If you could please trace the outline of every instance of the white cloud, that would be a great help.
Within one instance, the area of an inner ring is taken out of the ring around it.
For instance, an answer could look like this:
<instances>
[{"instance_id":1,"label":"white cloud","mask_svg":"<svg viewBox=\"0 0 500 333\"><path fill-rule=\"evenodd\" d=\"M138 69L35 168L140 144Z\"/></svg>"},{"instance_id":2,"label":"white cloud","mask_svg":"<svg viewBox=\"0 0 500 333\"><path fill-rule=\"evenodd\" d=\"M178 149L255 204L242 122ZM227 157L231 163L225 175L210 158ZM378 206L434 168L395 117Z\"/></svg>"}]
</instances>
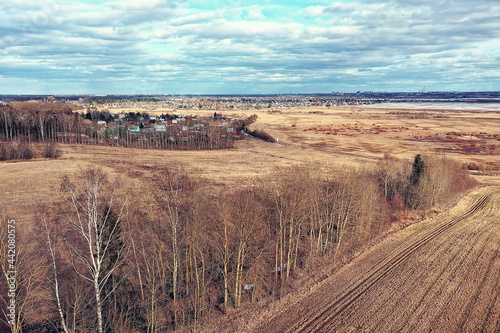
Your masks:
<instances>
[{"instance_id":1,"label":"white cloud","mask_svg":"<svg viewBox=\"0 0 500 333\"><path fill-rule=\"evenodd\" d=\"M226 19L217 19L207 24L193 24L180 27L175 31L177 35L193 35L202 38L214 38L218 39L233 38L246 38L250 37L271 38L286 38L284 39L298 37L303 27L301 24L295 23L288 23L282 24L274 22L258 22L242 20L243 21L229 21Z\"/></svg>"},{"instance_id":2,"label":"white cloud","mask_svg":"<svg viewBox=\"0 0 500 333\"><path fill-rule=\"evenodd\" d=\"M323 16L326 6L316 5L314 6L309 6L302 10L301 13L302 13L307 17L316 17Z\"/></svg>"},{"instance_id":3,"label":"white cloud","mask_svg":"<svg viewBox=\"0 0 500 333\"><path fill-rule=\"evenodd\" d=\"M7 14L0 22L0 73L5 77L36 80L40 77L51 77L64 89L63 79L80 81L82 89L92 89L88 79L98 77L101 83L96 89L104 88L106 80L117 80L112 87L129 89L137 78L144 77L160 86L162 81L179 84L190 78L185 87L207 89L216 82L223 88L244 90L254 85L263 89L281 89L289 82L308 90L312 88L323 89L340 79L348 86L365 85L394 87L398 84L411 85L412 79L420 83L423 78L435 82L442 80L466 87L473 71L476 82L483 76L490 86L500 88L499 66L500 56L500 5L492 1L483 0L451 6L448 1L381 1L375 0L327 3L316 2L314 6L285 5L268 1L261 5L221 2L218 8L211 3L166 0L126 1L107 1L96 4L76 1L56 0L49 1L0 1L0 9ZM238 79L246 84L238 86ZM19 89L26 89L27 85L20 85Z\"/></svg>"},{"instance_id":4,"label":"white cloud","mask_svg":"<svg viewBox=\"0 0 500 333\"><path fill-rule=\"evenodd\" d=\"M172 21L172 25L177 26L206 22L212 19L219 18L223 17L222 12L212 11L208 12L203 12L195 14L189 15L175 19Z\"/></svg>"},{"instance_id":5,"label":"white cloud","mask_svg":"<svg viewBox=\"0 0 500 333\"><path fill-rule=\"evenodd\" d=\"M266 8L265 7L256 5L255 5L245 8L245 10L248 15L248 18L254 20L265 20L266 18L262 11Z\"/></svg>"}]
</instances>

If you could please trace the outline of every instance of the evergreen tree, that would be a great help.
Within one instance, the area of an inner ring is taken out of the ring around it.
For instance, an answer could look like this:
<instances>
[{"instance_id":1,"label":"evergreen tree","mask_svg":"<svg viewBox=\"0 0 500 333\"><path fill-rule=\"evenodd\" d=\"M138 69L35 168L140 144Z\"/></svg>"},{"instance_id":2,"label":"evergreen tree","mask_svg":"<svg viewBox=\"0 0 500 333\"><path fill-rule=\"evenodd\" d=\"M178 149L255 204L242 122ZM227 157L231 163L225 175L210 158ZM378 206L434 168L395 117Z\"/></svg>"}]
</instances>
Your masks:
<instances>
[{"instance_id":1,"label":"evergreen tree","mask_svg":"<svg viewBox=\"0 0 500 333\"><path fill-rule=\"evenodd\" d=\"M417 184L420 178L424 171L425 165L425 164L420 154L417 154L413 163L413 172L410 178L411 183L413 184Z\"/></svg>"}]
</instances>

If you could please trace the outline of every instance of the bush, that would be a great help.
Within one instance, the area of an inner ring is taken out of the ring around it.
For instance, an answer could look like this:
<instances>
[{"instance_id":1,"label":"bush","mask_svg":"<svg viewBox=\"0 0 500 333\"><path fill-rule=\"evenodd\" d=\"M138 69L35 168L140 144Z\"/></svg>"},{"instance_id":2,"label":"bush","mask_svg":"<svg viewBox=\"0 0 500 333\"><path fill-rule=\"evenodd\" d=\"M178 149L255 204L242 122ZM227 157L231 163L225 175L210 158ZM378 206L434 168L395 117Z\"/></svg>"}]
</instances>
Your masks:
<instances>
[{"instance_id":1,"label":"bush","mask_svg":"<svg viewBox=\"0 0 500 333\"><path fill-rule=\"evenodd\" d=\"M251 130L247 129L247 133L253 136L268 142L276 142L275 138L270 134L266 132L263 130Z\"/></svg>"},{"instance_id":2,"label":"bush","mask_svg":"<svg viewBox=\"0 0 500 333\"><path fill-rule=\"evenodd\" d=\"M10 160L10 147L6 144L1 144L0 147L0 161L3 161Z\"/></svg>"},{"instance_id":3,"label":"bush","mask_svg":"<svg viewBox=\"0 0 500 333\"><path fill-rule=\"evenodd\" d=\"M470 164L465 167L453 160L443 156L429 155L424 156L418 155L411 165L408 160L401 163L385 159L378 164L376 171L376 176L386 201L397 208L394 202L400 200L410 209L429 208L438 204L447 204L452 201L460 194L477 185L477 183L469 174L468 169L476 169L475 165Z\"/></svg>"},{"instance_id":4,"label":"bush","mask_svg":"<svg viewBox=\"0 0 500 333\"><path fill-rule=\"evenodd\" d=\"M0 161L15 160L23 160L35 158L35 154L31 147L26 143L20 142L22 143L9 142L11 143L5 143L1 144L0 153Z\"/></svg>"},{"instance_id":5,"label":"bush","mask_svg":"<svg viewBox=\"0 0 500 333\"><path fill-rule=\"evenodd\" d=\"M46 144L44 149L42 155L44 158L59 158L61 154L57 147L55 143L49 143L47 144Z\"/></svg>"},{"instance_id":6,"label":"bush","mask_svg":"<svg viewBox=\"0 0 500 333\"><path fill-rule=\"evenodd\" d=\"M463 168L460 163L451 159L441 156L430 155L425 157L427 167L422 182L419 187L420 196L424 199L426 206L429 207L442 203L446 204L454 199L458 195L477 185L477 182L470 176L468 171Z\"/></svg>"},{"instance_id":7,"label":"bush","mask_svg":"<svg viewBox=\"0 0 500 333\"><path fill-rule=\"evenodd\" d=\"M468 162L463 165L463 168L469 170L478 171L480 168L479 164L475 162Z\"/></svg>"},{"instance_id":8,"label":"bush","mask_svg":"<svg viewBox=\"0 0 500 333\"><path fill-rule=\"evenodd\" d=\"M31 159L35 157L35 155L33 151L30 146L26 143L25 143L22 142L17 145L17 159L23 160L24 159Z\"/></svg>"}]
</instances>

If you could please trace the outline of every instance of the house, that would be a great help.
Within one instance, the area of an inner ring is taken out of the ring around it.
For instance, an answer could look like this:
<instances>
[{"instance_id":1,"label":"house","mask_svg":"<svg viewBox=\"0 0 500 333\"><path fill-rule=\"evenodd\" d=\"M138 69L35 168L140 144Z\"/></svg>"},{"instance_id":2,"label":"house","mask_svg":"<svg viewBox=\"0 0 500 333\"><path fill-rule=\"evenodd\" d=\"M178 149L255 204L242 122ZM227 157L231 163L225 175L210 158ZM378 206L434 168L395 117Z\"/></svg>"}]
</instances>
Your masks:
<instances>
[{"instance_id":1,"label":"house","mask_svg":"<svg viewBox=\"0 0 500 333\"><path fill-rule=\"evenodd\" d=\"M137 133L140 132L140 128L137 126L133 126L129 128L129 132Z\"/></svg>"},{"instance_id":2,"label":"house","mask_svg":"<svg viewBox=\"0 0 500 333\"><path fill-rule=\"evenodd\" d=\"M160 125L158 124L154 126L156 132L165 132L166 130L166 125L162 124Z\"/></svg>"}]
</instances>

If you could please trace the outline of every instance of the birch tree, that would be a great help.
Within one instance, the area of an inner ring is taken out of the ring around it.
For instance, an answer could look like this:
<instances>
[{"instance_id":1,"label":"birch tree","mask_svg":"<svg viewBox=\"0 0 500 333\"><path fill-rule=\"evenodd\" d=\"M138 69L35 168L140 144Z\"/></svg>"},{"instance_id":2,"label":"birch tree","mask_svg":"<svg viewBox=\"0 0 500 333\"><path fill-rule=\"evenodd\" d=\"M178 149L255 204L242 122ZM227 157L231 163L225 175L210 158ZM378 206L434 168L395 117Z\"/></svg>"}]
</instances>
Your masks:
<instances>
[{"instance_id":1,"label":"birch tree","mask_svg":"<svg viewBox=\"0 0 500 333\"><path fill-rule=\"evenodd\" d=\"M120 247L111 251L111 247L117 245L113 241L117 236L125 202L117 204L117 195L118 185L109 183L103 171L91 168L81 172L75 184L66 176L62 179L61 190L68 205L65 215L74 237L67 240L73 268L80 277L92 286L95 300L94 310L97 320L97 331L101 333L105 331L106 327L103 316L103 302L114 290L105 290L107 283L123 262L125 255L124 250L125 246L122 242ZM116 215L111 214L115 211Z\"/></svg>"},{"instance_id":2,"label":"birch tree","mask_svg":"<svg viewBox=\"0 0 500 333\"><path fill-rule=\"evenodd\" d=\"M65 333L69 333L68 327L66 323L66 318L64 313L60 295L60 288L59 283L58 270L56 260L56 248L52 241L52 237L48 225L45 214L43 214L42 218L47 235L47 243L53 270L54 280L53 279L54 288L54 292L56 300L58 312L61 320L61 325Z\"/></svg>"},{"instance_id":3,"label":"birch tree","mask_svg":"<svg viewBox=\"0 0 500 333\"><path fill-rule=\"evenodd\" d=\"M236 237L236 258L235 281L235 307L239 307L241 303L241 299L243 284L243 268L248 265L249 258L252 256L259 257L253 252L259 241L261 234L262 225L263 209L254 198L253 192L249 191L243 191L236 194L235 199L232 204L232 219L234 224Z\"/></svg>"}]
</instances>

